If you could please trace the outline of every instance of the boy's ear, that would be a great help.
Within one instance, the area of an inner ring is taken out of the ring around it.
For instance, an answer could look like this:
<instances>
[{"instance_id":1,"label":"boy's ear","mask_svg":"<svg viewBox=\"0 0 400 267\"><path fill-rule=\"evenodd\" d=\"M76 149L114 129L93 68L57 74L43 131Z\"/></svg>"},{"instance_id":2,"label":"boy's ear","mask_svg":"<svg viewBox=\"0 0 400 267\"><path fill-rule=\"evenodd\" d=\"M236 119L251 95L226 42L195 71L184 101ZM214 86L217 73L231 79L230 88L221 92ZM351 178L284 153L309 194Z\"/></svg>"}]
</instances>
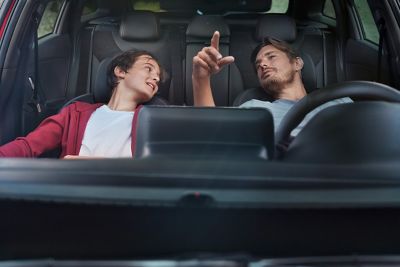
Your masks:
<instances>
[{"instance_id":1,"label":"boy's ear","mask_svg":"<svg viewBox=\"0 0 400 267\"><path fill-rule=\"evenodd\" d=\"M114 69L114 74L117 78L122 79L125 77L126 73L125 71L120 68L121 67L116 66Z\"/></svg>"},{"instance_id":2,"label":"boy's ear","mask_svg":"<svg viewBox=\"0 0 400 267\"><path fill-rule=\"evenodd\" d=\"M304 62L302 58L300 57L296 57L295 62L295 66L297 71L301 71L304 66Z\"/></svg>"}]
</instances>

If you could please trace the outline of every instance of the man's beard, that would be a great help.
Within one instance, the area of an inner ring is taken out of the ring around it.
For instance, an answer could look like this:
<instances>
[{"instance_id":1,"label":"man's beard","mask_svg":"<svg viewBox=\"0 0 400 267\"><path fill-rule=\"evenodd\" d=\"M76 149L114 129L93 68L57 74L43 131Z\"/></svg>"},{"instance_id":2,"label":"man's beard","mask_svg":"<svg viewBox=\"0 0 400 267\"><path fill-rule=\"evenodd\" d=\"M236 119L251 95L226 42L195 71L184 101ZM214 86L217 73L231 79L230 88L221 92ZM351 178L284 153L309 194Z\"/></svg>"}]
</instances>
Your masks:
<instances>
[{"instance_id":1,"label":"man's beard","mask_svg":"<svg viewBox=\"0 0 400 267\"><path fill-rule=\"evenodd\" d=\"M263 89L270 95L275 99L278 99L282 91L286 86L294 81L296 71L288 71L284 76L283 78L277 77L279 78L272 78L265 81L262 84Z\"/></svg>"}]
</instances>

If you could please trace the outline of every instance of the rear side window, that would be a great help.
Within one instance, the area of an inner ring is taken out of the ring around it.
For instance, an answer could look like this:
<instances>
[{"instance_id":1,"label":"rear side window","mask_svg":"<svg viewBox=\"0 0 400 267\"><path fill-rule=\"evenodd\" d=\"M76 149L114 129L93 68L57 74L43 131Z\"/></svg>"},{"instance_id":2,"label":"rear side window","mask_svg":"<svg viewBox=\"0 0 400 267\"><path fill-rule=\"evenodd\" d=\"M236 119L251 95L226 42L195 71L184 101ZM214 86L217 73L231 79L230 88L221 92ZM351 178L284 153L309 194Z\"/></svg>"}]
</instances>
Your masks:
<instances>
[{"instance_id":1,"label":"rear side window","mask_svg":"<svg viewBox=\"0 0 400 267\"><path fill-rule=\"evenodd\" d=\"M132 5L134 10L146 10L155 12L159 12L161 11L160 6L160 4L158 0L153 1L151 0L142 1L138 0L140 1L132 1Z\"/></svg>"},{"instance_id":2,"label":"rear side window","mask_svg":"<svg viewBox=\"0 0 400 267\"><path fill-rule=\"evenodd\" d=\"M39 38L47 35L53 33L55 28L56 22L60 12L63 2L63 0L52 0L54 1L49 1L46 6L45 10L40 22L38 29L38 36Z\"/></svg>"},{"instance_id":3,"label":"rear side window","mask_svg":"<svg viewBox=\"0 0 400 267\"><path fill-rule=\"evenodd\" d=\"M87 0L84 5L82 13L82 16L88 15L93 13L97 11L98 6L97 5L97 1L95 0Z\"/></svg>"},{"instance_id":4,"label":"rear side window","mask_svg":"<svg viewBox=\"0 0 400 267\"><path fill-rule=\"evenodd\" d=\"M266 13L285 13L287 12L289 0L273 0L271 4L271 9Z\"/></svg>"},{"instance_id":5,"label":"rear side window","mask_svg":"<svg viewBox=\"0 0 400 267\"><path fill-rule=\"evenodd\" d=\"M146 10L155 12L159 12L162 11L160 7L160 1L158 0L131 0L132 6L134 10ZM266 13L286 13L288 8L289 0L272 0L271 7L271 9Z\"/></svg>"},{"instance_id":6,"label":"rear side window","mask_svg":"<svg viewBox=\"0 0 400 267\"><path fill-rule=\"evenodd\" d=\"M354 0L355 5L355 9L357 13L358 19L362 28L362 34L365 40L367 40L376 44L380 43L379 42L379 33L376 25L373 18L372 13L367 2L367 0Z\"/></svg>"},{"instance_id":7,"label":"rear side window","mask_svg":"<svg viewBox=\"0 0 400 267\"><path fill-rule=\"evenodd\" d=\"M324 15L333 19L336 19L336 16L334 8L332 1L333 0L326 0L324 4L323 15Z\"/></svg>"}]
</instances>

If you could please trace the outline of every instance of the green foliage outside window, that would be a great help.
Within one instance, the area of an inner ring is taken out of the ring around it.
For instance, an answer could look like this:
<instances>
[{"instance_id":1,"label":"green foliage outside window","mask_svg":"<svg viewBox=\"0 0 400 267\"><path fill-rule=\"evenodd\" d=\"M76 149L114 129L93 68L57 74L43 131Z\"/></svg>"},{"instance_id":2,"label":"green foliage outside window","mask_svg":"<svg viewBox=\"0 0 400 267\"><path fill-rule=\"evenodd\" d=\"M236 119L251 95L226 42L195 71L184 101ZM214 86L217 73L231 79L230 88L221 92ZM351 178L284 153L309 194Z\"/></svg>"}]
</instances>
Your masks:
<instances>
[{"instance_id":1,"label":"green foliage outside window","mask_svg":"<svg viewBox=\"0 0 400 267\"><path fill-rule=\"evenodd\" d=\"M364 33L364 37L365 39L374 43L377 44L379 43L379 33L376 25L373 18L372 13L366 0L355 0L354 3L355 3L355 7L358 13L359 18L363 28Z\"/></svg>"},{"instance_id":2,"label":"green foliage outside window","mask_svg":"<svg viewBox=\"0 0 400 267\"><path fill-rule=\"evenodd\" d=\"M160 10L160 4L158 0L154 0L156 1L133 1L133 6L134 10L146 10L155 12L159 12Z\"/></svg>"},{"instance_id":3,"label":"green foliage outside window","mask_svg":"<svg viewBox=\"0 0 400 267\"><path fill-rule=\"evenodd\" d=\"M43 15L38 28L38 36L39 38L49 34L53 32L58 15L62 6L63 0L55 0L49 2L46 7Z\"/></svg>"},{"instance_id":4,"label":"green foliage outside window","mask_svg":"<svg viewBox=\"0 0 400 267\"><path fill-rule=\"evenodd\" d=\"M323 13L324 15L334 19L336 18L336 16L333 4L331 0L326 0L324 6Z\"/></svg>"},{"instance_id":5,"label":"green foliage outside window","mask_svg":"<svg viewBox=\"0 0 400 267\"><path fill-rule=\"evenodd\" d=\"M271 5L271 9L267 12L270 13L286 13L286 12L288 8L288 4L289 0L273 0Z\"/></svg>"}]
</instances>

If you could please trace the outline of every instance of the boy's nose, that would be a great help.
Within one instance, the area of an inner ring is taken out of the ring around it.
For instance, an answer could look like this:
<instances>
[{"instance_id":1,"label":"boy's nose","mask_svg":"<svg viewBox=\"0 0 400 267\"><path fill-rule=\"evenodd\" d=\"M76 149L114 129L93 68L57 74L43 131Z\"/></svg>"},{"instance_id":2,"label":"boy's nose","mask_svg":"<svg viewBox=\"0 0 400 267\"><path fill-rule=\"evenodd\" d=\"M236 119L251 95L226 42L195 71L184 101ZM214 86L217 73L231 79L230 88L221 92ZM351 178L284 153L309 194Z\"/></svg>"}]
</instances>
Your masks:
<instances>
[{"instance_id":1,"label":"boy's nose","mask_svg":"<svg viewBox=\"0 0 400 267\"><path fill-rule=\"evenodd\" d=\"M153 79L155 81L158 83L160 81L160 77L158 76L154 76Z\"/></svg>"}]
</instances>

